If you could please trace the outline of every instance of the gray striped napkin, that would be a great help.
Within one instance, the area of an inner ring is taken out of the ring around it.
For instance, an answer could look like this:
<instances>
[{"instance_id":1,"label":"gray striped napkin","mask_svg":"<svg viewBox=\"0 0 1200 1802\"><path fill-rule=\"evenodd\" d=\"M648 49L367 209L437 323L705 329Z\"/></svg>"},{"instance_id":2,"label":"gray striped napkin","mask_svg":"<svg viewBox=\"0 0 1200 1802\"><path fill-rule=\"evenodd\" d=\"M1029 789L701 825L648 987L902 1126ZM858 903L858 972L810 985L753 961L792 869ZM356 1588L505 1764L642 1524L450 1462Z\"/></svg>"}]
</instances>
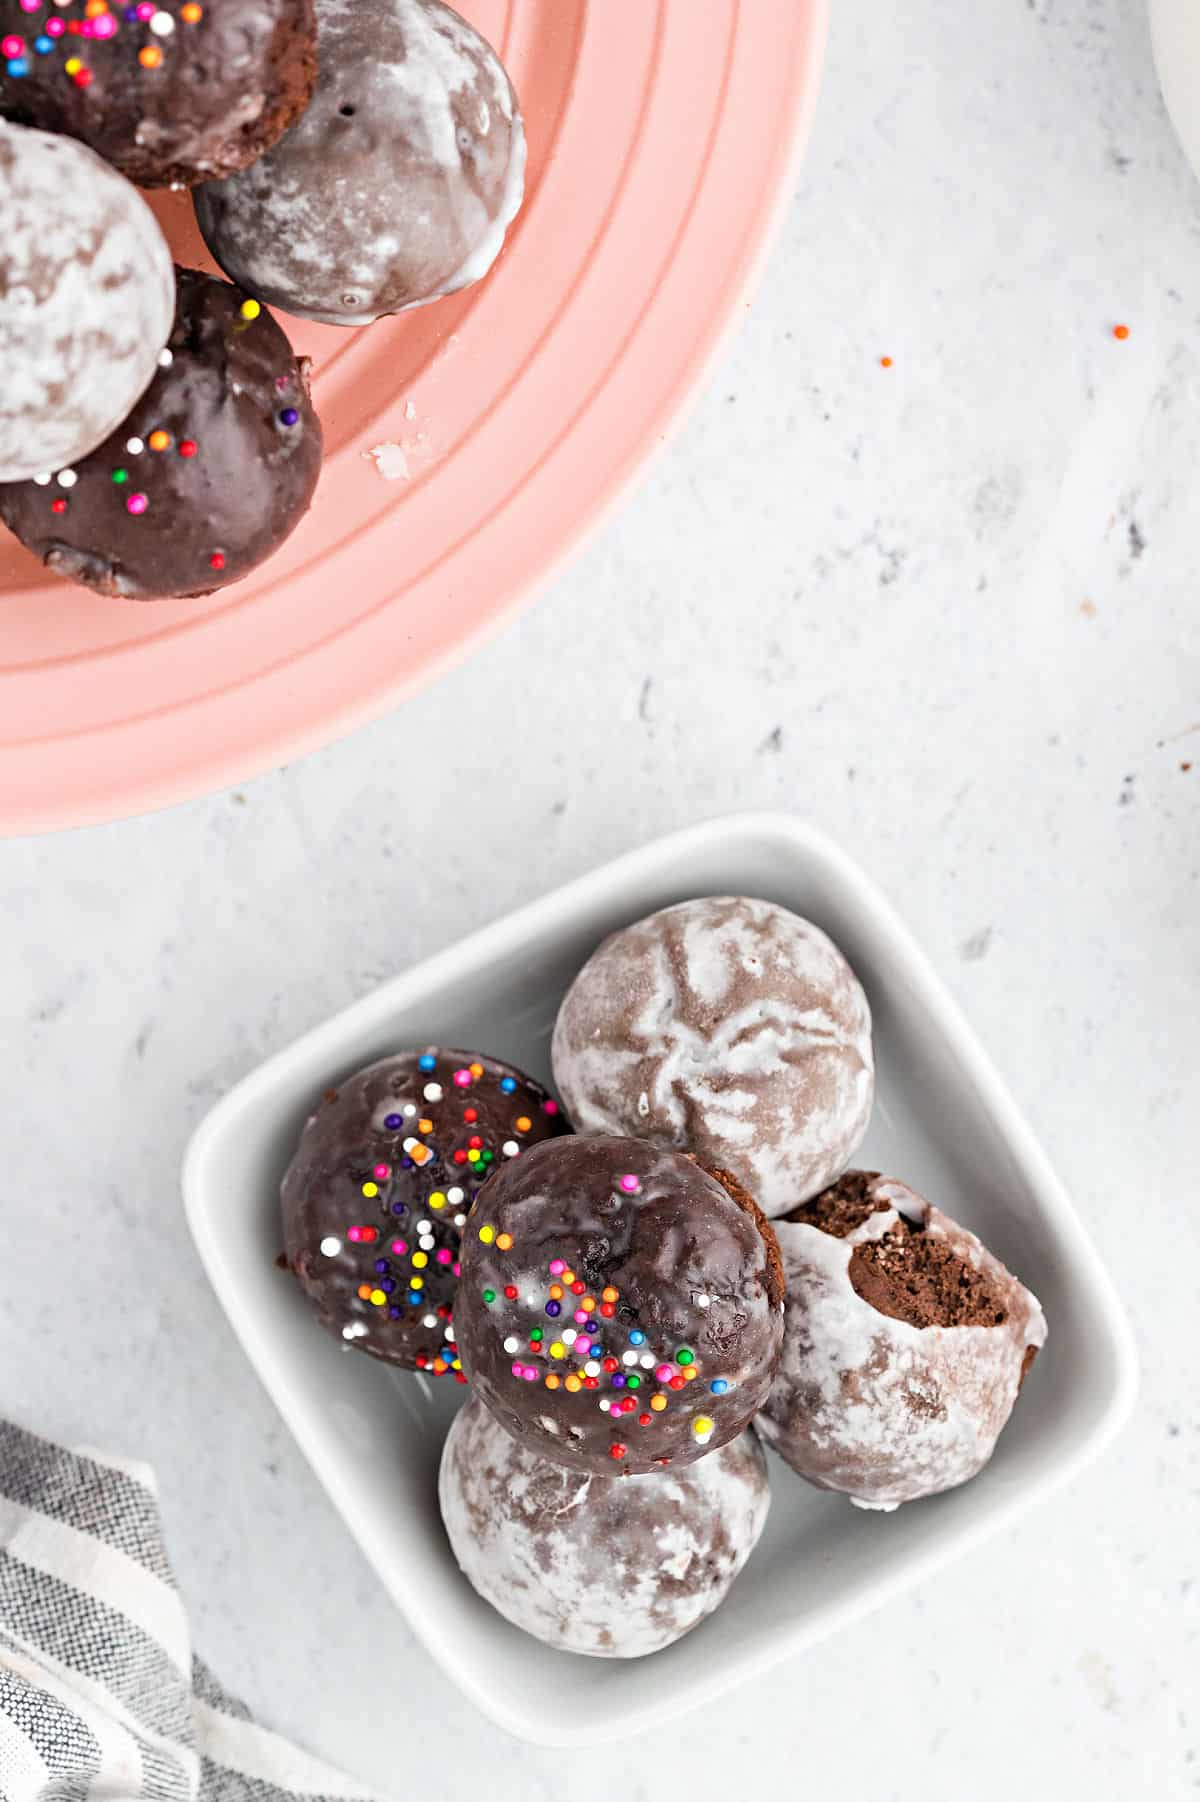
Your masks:
<instances>
[{"instance_id":1,"label":"gray striped napkin","mask_svg":"<svg viewBox=\"0 0 1200 1802\"><path fill-rule=\"evenodd\" d=\"M148 1468L95 1452L69 1451L0 1421L0 1802L237 1802L371 1802L368 1793L258 1725L193 1656L187 1617L164 1550L154 1477Z\"/></svg>"}]
</instances>

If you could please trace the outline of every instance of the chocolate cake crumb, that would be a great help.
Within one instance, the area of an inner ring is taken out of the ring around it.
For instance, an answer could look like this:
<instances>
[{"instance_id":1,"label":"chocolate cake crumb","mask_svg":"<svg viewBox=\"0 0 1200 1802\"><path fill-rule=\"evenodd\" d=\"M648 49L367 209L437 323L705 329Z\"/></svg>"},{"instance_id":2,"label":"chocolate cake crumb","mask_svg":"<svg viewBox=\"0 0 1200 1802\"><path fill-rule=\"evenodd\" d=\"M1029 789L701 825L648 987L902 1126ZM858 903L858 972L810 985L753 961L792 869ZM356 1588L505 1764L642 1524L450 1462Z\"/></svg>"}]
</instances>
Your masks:
<instances>
[{"instance_id":1,"label":"chocolate cake crumb","mask_svg":"<svg viewBox=\"0 0 1200 1802\"><path fill-rule=\"evenodd\" d=\"M1003 1326L1008 1316L999 1292L988 1276L939 1238L928 1233L924 1226L901 1217L880 1239L856 1245L850 1258L849 1277L856 1294L880 1313L915 1326Z\"/></svg>"},{"instance_id":2,"label":"chocolate cake crumb","mask_svg":"<svg viewBox=\"0 0 1200 1802\"><path fill-rule=\"evenodd\" d=\"M787 1220L816 1227L836 1238L847 1238L874 1213L888 1211L891 1204L885 1196L875 1192L875 1186L881 1179L878 1173L858 1170L847 1172L836 1182L813 1199L784 1216Z\"/></svg>"}]
</instances>

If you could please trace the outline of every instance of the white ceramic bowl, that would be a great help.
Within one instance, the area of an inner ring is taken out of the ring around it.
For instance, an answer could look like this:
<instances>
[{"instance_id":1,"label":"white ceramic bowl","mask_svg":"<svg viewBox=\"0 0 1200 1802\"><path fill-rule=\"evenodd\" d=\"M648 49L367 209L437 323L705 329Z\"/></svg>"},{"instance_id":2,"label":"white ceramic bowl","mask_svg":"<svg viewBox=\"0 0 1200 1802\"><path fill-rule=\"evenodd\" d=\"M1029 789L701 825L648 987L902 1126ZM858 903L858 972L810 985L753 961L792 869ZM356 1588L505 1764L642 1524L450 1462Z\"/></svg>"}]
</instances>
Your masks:
<instances>
[{"instance_id":1,"label":"white ceramic bowl","mask_svg":"<svg viewBox=\"0 0 1200 1802\"><path fill-rule=\"evenodd\" d=\"M1169 115L1194 171L1200 176L1200 10L1194 0L1150 0L1150 18L1153 49L1161 86Z\"/></svg>"},{"instance_id":2,"label":"white ceramic bowl","mask_svg":"<svg viewBox=\"0 0 1200 1802\"><path fill-rule=\"evenodd\" d=\"M686 830L624 857L509 916L390 982L262 1066L215 1107L191 1142L183 1178L188 1219L207 1272L252 1363L371 1563L425 1646L463 1692L507 1731L547 1745L576 1745L626 1734L703 1704L869 1611L993 1533L1093 1457L1130 1411L1137 1374L1130 1336L1111 1284L1055 1176L983 1050L889 905L843 852L788 817L743 816ZM773 1508L765 1535L723 1609L647 1666L557 1653L518 1632L476 1597L456 1568L437 1515L436 1476L443 1433L463 1387L396 1372L341 1347L314 1322L296 1284L279 1271L278 1183L312 1098L356 1068L390 1051L430 1042L476 1046L548 1078L550 1034L559 1000L574 973L604 934L670 902L717 892L766 896L818 922L842 946L864 983L874 1012L878 1071L876 1114L857 1162L902 1177L972 1229L1038 1293L1051 1332L990 1466L963 1489L881 1516L809 1488L772 1458Z\"/></svg>"}]
</instances>

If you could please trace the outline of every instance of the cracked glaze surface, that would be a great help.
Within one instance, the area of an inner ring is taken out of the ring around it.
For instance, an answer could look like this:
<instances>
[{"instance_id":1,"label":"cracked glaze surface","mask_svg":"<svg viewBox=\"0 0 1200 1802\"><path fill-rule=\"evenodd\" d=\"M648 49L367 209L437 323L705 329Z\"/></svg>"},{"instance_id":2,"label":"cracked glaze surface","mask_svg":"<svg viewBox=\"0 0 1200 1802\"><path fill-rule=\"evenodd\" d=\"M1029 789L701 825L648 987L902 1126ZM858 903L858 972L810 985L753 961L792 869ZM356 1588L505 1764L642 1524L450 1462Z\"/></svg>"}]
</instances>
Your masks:
<instances>
[{"instance_id":1,"label":"cracked glaze surface","mask_svg":"<svg viewBox=\"0 0 1200 1802\"><path fill-rule=\"evenodd\" d=\"M580 1132L625 1133L665 1146L691 1149L705 1162L731 1171L772 1217L816 1193L844 1168L866 1130L874 1089L870 1012L862 987L841 952L819 928L777 905L749 898L709 897L667 908L613 935L601 945L577 977L560 1010L552 1045L556 1081Z\"/></svg>"},{"instance_id":2,"label":"cracked glaze surface","mask_svg":"<svg viewBox=\"0 0 1200 1802\"><path fill-rule=\"evenodd\" d=\"M762 1532L771 1502L764 1453L751 1430L701 1461L682 1469L638 1477L611 1477L577 1472L546 1460L511 1437L477 1400L470 1400L456 1417L445 1444L438 1487L443 1519L458 1563L477 1592L516 1626L559 1649L612 1658L633 1658L660 1650L690 1630L722 1602Z\"/></svg>"}]
</instances>

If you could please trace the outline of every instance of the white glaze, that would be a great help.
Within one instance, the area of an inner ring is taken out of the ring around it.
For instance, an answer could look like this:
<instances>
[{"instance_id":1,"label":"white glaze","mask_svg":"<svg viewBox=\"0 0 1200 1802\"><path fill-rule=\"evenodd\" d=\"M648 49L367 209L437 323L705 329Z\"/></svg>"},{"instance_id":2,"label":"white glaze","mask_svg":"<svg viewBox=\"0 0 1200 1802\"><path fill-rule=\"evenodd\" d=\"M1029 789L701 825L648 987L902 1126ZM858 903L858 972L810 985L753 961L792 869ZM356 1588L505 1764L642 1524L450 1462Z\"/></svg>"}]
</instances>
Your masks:
<instances>
[{"instance_id":1,"label":"white glaze","mask_svg":"<svg viewBox=\"0 0 1200 1802\"><path fill-rule=\"evenodd\" d=\"M833 942L813 924L765 901L712 897L663 910L604 943L581 972L561 1008L553 1041L553 1069L569 1113L580 1131L631 1135L694 1150L704 1161L732 1170L768 1214L779 1214L820 1191L845 1167L865 1131L874 1092L869 1004L852 970Z\"/></svg>"},{"instance_id":2,"label":"white glaze","mask_svg":"<svg viewBox=\"0 0 1200 1802\"><path fill-rule=\"evenodd\" d=\"M355 325L447 295L481 278L494 263L523 198L527 146L507 75L490 47L463 18L435 0L317 0L321 74L312 104L271 153L237 176L196 190L197 215L207 239L228 274L269 301L325 323ZM474 97L473 130L458 122Z\"/></svg>"},{"instance_id":3,"label":"white glaze","mask_svg":"<svg viewBox=\"0 0 1200 1802\"><path fill-rule=\"evenodd\" d=\"M489 271L502 250L509 227L515 220L523 203L527 162L527 144L522 117L512 106L508 94L504 91L502 106L511 131L511 151L504 178L503 196L494 218L485 222L471 250L457 270L443 284L441 295L448 295L481 280ZM426 303L415 299L405 310Z\"/></svg>"},{"instance_id":4,"label":"white glaze","mask_svg":"<svg viewBox=\"0 0 1200 1802\"><path fill-rule=\"evenodd\" d=\"M402 446L394 442L386 442L371 448L365 455L374 461L377 472L382 479L389 481L409 478L409 468L406 454Z\"/></svg>"},{"instance_id":5,"label":"white glaze","mask_svg":"<svg viewBox=\"0 0 1200 1802\"><path fill-rule=\"evenodd\" d=\"M0 477L0 481L26 480L76 462L96 448L130 411L153 378L174 317L175 283L170 254L156 220L134 187L88 149L72 140L0 122Z\"/></svg>"},{"instance_id":6,"label":"white glaze","mask_svg":"<svg viewBox=\"0 0 1200 1802\"><path fill-rule=\"evenodd\" d=\"M762 1532L770 1502L765 1460L752 1431L685 1468L639 1477L610 1478L575 1472L541 1458L510 1437L479 1400L470 1400L455 1418L444 1448L439 1485L442 1514L455 1556L472 1586L513 1624L555 1648L604 1657L635 1658L664 1648L694 1626L722 1602Z\"/></svg>"}]
</instances>

